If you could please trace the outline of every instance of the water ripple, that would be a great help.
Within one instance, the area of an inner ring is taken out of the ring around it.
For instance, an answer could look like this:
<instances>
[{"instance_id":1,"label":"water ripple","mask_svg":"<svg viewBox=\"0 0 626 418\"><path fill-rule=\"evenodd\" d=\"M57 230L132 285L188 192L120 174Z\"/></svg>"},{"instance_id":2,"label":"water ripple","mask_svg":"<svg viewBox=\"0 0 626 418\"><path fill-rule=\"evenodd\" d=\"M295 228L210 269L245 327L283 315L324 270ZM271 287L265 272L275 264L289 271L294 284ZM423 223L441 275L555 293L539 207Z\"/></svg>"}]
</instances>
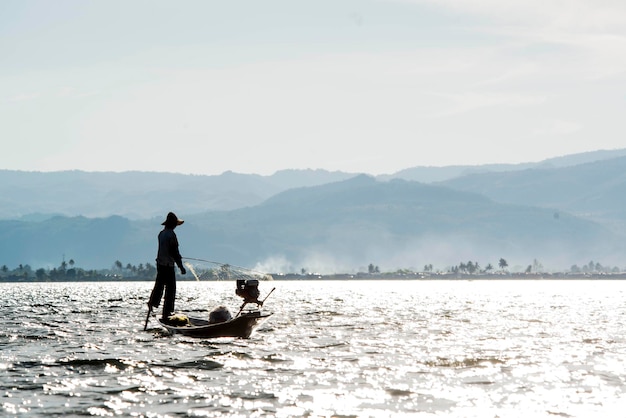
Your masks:
<instances>
[{"instance_id":1,"label":"water ripple","mask_svg":"<svg viewBox=\"0 0 626 418\"><path fill-rule=\"evenodd\" d=\"M464 281L333 282L272 282L277 289L266 306L276 313L247 340L230 339L198 340L169 335L152 320L144 332L145 302L153 283L0 284L1 312L6 324L0 332L0 390L4 397L0 415L68 416L240 416L389 417L442 415L472 417L497 416L517 417L536 416L618 416L626 407L626 373L623 366L626 344L624 335L626 282L559 281L499 282ZM184 282L179 285L178 307L202 316L221 303L236 309L240 303L230 282Z\"/></svg>"}]
</instances>

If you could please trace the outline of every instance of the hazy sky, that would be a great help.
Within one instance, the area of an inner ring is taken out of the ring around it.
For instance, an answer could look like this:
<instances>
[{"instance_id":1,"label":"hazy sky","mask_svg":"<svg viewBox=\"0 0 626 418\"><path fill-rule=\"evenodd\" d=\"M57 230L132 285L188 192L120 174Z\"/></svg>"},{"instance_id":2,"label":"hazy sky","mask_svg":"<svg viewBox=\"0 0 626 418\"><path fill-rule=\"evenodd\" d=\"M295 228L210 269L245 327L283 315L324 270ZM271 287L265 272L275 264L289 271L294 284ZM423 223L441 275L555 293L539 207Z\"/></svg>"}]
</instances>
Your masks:
<instances>
[{"instance_id":1,"label":"hazy sky","mask_svg":"<svg viewBox=\"0 0 626 418\"><path fill-rule=\"evenodd\" d=\"M0 169L116 171L136 170L212 174L228 171L265 174L288 168L316 168L376 174L392 173L412 166L528 162L576 152L626 147L626 3L622 0L365 0L137 1L133 0L63 1L1 0L0 5Z\"/></svg>"}]
</instances>

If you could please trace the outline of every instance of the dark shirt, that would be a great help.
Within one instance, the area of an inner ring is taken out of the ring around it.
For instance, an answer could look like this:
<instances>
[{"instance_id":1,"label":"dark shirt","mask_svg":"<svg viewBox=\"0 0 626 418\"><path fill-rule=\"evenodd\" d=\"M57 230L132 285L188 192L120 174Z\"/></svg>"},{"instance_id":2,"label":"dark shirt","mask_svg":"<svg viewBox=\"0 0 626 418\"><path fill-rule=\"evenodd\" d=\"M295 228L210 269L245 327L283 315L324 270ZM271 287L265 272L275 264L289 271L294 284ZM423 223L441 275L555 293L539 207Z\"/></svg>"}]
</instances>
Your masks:
<instances>
[{"instance_id":1,"label":"dark shirt","mask_svg":"<svg viewBox=\"0 0 626 418\"><path fill-rule=\"evenodd\" d=\"M158 251L156 260L157 264L167 266L173 266L175 265L182 266L182 258L179 251L179 244L174 230L166 227L158 234Z\"/></svg>"}]
</instances>

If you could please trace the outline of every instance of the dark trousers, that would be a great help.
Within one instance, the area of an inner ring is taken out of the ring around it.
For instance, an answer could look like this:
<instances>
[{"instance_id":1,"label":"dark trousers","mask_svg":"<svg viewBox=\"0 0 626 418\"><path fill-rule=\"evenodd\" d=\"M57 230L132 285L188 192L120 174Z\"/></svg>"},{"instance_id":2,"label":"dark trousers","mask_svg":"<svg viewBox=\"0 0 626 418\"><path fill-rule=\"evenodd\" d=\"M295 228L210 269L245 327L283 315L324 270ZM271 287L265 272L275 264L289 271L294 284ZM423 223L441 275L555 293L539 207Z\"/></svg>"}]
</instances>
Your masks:
<instances>
[{"instance_id":1,"label":"dark trousers","mask_svg":"<svg viewBox=\"0 0 626 418\"><path fill-rule=\"evenodd\" d=\"M175 270L174 266L166 266L157 264L157 274L154 287L150 296L149 304L153 307L158 307L165 289L165 296L162 314L162 318L166 319L173 314L174 310L176 291L176 283Z\"/></svg>"}]
</instances>

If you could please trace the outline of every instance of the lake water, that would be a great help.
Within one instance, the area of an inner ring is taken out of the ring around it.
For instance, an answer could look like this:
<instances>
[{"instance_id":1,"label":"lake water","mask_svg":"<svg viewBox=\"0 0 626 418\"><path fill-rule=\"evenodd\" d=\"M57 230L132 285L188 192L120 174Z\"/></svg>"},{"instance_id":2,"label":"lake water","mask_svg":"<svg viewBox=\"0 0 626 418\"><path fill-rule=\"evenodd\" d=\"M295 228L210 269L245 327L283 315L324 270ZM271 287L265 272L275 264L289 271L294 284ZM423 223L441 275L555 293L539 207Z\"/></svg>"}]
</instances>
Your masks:
<instances>
[{"instance_id":1,"label":"lake water","mask_svg":"<svg viewBox=\"0 0 626 418\"><path fill-rule=\"evenodd\" d=\"M369 417L436 416L477 417L585 417L626 416L626 281L263 281L260 287L262 296L275 287L264 308L275 313L247 339L196 340L164 333L153 318L143 331L151 282L26 284L0 283L2 327L0 331L0 415L60 416L228 417ZM205 318L209 309L223 303L235 312L242 301L234 295L234 282L179 282L177 308Z\"/></svg>"}]
</instances>

